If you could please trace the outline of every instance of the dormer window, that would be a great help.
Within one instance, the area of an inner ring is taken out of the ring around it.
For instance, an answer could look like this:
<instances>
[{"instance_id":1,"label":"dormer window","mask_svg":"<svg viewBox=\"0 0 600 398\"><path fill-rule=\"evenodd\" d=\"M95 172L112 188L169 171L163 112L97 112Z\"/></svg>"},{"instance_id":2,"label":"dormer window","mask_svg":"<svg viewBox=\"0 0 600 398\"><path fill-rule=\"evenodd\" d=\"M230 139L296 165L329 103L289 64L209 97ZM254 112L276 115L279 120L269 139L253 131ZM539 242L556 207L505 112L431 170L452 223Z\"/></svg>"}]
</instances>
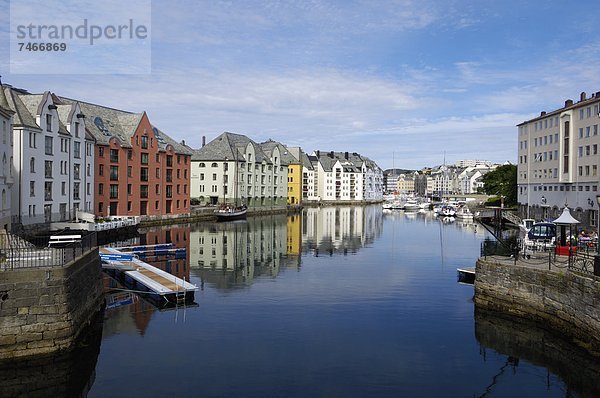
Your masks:
<instances>
[{"instance_id":1,"label":"dormer window","mask_svg":"<svg viewBox=\"0 0 600 398\"><path fill-rule=\"evenodd\" d=\"M52 130L52 115L50 114L46 114L46 131L51 132Z\"/></svg>"}]
</instances>

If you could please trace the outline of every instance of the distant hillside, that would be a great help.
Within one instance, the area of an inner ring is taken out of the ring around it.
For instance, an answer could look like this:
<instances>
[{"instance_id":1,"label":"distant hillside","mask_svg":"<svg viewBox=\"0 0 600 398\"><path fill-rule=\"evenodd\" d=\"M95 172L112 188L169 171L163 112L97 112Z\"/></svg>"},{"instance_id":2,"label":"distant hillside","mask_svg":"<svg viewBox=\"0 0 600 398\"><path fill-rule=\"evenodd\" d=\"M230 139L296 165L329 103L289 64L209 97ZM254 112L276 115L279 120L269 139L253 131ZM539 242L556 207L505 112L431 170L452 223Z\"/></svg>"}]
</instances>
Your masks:
<instances>
[{"instance_id":1,"label":"distant hillside","mask_svg":"<svg viewBox=\"0 0 600 398\"><path fill-rule=\"evenodd\" d=\"M396 175L403 174L414 173L415 171L416 170L400 169L397 168L393 169L387 169L383 171L384 175L388 175L392 174Z\"/></svg>"}]
</instances>

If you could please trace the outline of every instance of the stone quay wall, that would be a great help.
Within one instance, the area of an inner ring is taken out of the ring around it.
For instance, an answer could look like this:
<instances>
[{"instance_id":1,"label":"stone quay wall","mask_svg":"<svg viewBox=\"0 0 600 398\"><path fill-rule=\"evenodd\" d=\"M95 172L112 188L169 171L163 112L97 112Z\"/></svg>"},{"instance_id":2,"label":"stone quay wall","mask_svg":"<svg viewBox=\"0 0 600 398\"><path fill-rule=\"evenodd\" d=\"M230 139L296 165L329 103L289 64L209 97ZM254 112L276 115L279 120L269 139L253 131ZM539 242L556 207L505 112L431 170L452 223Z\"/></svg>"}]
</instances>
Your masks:
<instances>
[{"instance_id":1,"label":"stone quay wall","mask_svg":"<svg viewBox=\"0 0 600 398\"><path fill-rule=\"evenodd\" d=\"M61 266L37 268L23 268L0 272L0 360L43 355L68 350L80 333L100 309L104 301L100 259L96 247L75 260Z\"/></svg>"},{"instance_id":2,"label":"stone quay wall","mask_svg":"<svg viewBox=\"0 0 600 398\"><path fill-rule=\"evenodd\" d=\"M481 258L476 263L475 302L481 308L530 319L557 331L563 335L572 339L578 344L594 355L600 355L600 281L592 276L586 276L565 270L552 271L497 262L488 256L488 260Z\"/></svg>"}]
</instances>

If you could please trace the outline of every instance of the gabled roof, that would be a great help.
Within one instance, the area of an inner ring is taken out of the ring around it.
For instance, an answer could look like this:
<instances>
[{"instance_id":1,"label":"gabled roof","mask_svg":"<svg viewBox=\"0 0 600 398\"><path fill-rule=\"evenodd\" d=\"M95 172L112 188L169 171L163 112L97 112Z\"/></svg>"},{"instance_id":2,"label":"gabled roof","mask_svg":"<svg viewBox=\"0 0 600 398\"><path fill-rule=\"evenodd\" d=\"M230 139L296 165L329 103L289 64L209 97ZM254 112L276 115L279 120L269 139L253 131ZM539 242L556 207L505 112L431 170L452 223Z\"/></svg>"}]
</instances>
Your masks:
<instances>
[{"instance_id":1,"label":"gabled roof","mask_svg":"<svg viewBox=\"0 0 600 398\"><path fill-rule=\"evenodd\" d=\"M9 109L14 112L13 123L13 127L27 127L40 130L40 128L35 119L31 114L26 106L23 102L19 94L20 93L26 93L20 90L18 91L9 86L2 86L2 90L5 95Z\"/></svg>"},{"instance_id":2,"label":"gabled roof","mask_svg":"<svg viewBox=\"0 0 600 398\"><path fill-rule=\"evenodd\" d=\"M224 132L200 149L194 151L194 155L192 155L192 160L197 161L213 161L236 160L241 161L245 160L245 151L248 144L254 146L255 156L255 162L260 163L264 162L271 163L270 159L263 151L259 145L246 136L239 134Z\"/></svg>"},{"instance_id":3,"label":"gabled roof","mask_svg":"<svg viewBox=\"0 0 600 398\"><path fill-rule=\"evenodd\" d=\"M269 140L260 144L263 151L267 155L272 159L273 157L273 152L275 148L278 148L280 153L280 162L282 165L297 164L300 162L288 149L288 148L279 142L269 139Z\"/></svg>"}]
</instances>

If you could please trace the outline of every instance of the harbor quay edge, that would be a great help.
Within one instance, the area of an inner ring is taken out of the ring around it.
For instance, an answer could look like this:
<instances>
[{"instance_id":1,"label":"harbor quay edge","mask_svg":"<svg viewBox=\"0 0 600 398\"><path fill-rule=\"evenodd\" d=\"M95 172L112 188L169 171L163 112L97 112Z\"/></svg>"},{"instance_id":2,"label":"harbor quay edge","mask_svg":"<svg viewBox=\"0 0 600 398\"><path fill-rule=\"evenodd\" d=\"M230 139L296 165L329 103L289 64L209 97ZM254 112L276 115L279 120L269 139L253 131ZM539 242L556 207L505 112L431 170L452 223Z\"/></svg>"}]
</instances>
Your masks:
<instances>
[{"instance_id":1,"label":"harbor quay edge","mask_svg":"<svg viewBox=\"0 0 600 398\"><path fill-rule=\"evenodd\" d=\"M28 357L48 355L70 350L80 334L102 308L104 297L100 261L97 247L66 264L53 267L23 268L0 272L0 294L2 301L0 307L0 361Z\"/></svg>"},{"instance_id":2,"label":"harbor quay edge","mask_svg":"<svg viewBox=\"0 0 600 398\"><path fill-rule=\"evenodd\" d=\"M487 259L481 258L476 261L475 291L474 300L477 307L535 321L569 338L595 356L600 356L600 280L594 277L564 270L552 271L516 265L510 265L488 256Z\"/></svg>"}]
</instances>

